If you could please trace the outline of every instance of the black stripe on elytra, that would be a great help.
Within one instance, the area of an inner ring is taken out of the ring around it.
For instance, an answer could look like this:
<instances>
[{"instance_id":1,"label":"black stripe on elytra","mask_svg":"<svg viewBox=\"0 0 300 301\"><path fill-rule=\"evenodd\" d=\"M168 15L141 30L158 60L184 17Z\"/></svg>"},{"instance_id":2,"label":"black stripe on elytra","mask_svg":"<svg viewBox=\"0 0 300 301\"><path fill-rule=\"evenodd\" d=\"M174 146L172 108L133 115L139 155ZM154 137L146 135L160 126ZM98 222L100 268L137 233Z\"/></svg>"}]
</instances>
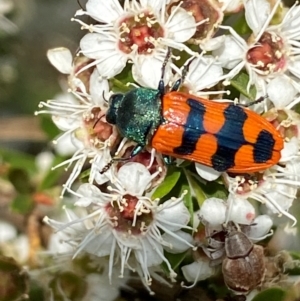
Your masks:
<instances>
[{"instance_id":1,"label":"black stripe on elytra","mask_svg":"<svg viewBox=\"0 0 300 301\"><path fill-rule=\"evenodd\" d=\"M238 106L230 103L224 111L225 120L224 124L220 131L215 135L217 139L217 145L218 145L216 153L212 157L211 161L212 163L212 167L219 172L223 172L230 168L234 167L235 157L236 153L243 144L248 144L245 140L243 132L243 127L245 122L248 117L246 113L242 108Z\"/></svg>"},{"instance_id":2,"label":"black stripe on elytra","mask_svg":"<svg viewBox=\"0 0 300 301\"><path fill-rule=\"evenodd\" d=\"M254 158L253 158L255 163L263 163L267 161L272 158L273 149L275 144L275 141L272 134L266 130L262 130L258 135L256 143L254 144L254 148L253 152Z\"/></svg>"},{"instance_id":3,"label":"black stripe on elytra","mask_svg":"<svg viewBox=\"0 0 300 301\"><path fill-rule=\"evenodd\" d=\"M180 155L189 155L193 153L196 149L196 145L201 135L205 132L203 124L204 117L206 110L204 105L198 101L194 99L187 99L186 103L190 106L190 111L187 118L186 123L184 126L184 132L182 138L181 144L179 147L175 147L173 150L174 153Z\"/></svg>"}]
</instances>

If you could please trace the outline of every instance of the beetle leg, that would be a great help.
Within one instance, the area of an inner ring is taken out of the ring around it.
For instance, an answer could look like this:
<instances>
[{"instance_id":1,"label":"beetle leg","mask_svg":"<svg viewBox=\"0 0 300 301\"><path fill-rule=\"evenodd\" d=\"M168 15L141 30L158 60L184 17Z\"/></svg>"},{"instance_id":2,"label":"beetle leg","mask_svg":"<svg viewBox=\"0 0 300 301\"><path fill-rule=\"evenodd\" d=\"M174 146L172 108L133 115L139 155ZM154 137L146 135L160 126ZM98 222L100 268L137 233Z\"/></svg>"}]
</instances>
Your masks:
<instances>
[{"instance_id":1,"label":"beetle leg","mask_svg":"<svg viewBox=\"0 0 300 301\"><path fill-rule=\"evenodd\" d=\"M130 155L129 156L129 157L124 158L116 157L112 158L112 161L115 162L122 162L127 161L139 154L144 148L144 145L139 145L139 144L135 146L132 151Z\"/></svg>"},{"instance_id":2,"label":"beetle leg","mask_svg":"<svg viewBox=\"0 0 300 301\"><path fill-rule=\"evenodd\" d=\"M100 172L100 174L102 174L106 172L112 165L113 163L118 162L125 162L129 160L137 155L143 150L144 146L142 145L136 145L132 151L129 157L124 158L116 157L112 158L102 169Z\"/></svg>"},{"instance_id":3,"label":"beetle leg","mask_svg":"<svg viewBox=\"0 0 300 301\"><path fill-rule=\"evenodd\" d=\"M173 163L175 160L175 158L171 156L165 155L163 155L163 159L166 164L169 165L173 164Z\"/></svg>"}]
</instances>

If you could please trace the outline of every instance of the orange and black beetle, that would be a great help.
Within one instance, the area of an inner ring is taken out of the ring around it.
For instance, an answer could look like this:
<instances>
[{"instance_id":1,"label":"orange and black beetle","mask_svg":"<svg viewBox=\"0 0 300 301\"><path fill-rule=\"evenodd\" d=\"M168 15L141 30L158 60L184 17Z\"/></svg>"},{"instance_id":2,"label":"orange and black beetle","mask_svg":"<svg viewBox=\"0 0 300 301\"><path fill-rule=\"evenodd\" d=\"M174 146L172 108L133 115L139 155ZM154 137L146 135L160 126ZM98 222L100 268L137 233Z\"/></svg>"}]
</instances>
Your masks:
<instances>
[{"instance_id":1,"label":"orange and black beetle","mask_svg":"<svg viewBox=\"0 0 300 301\"><path fill-rule=\"evenodd\" d=\"M222 103L204 99L190 94L177 92L184 78L179 79L174 85L170 92L165 93L164 88L163 76L167 57L162 68L162 77L159 84L158 89L142 88L134 89L124 94L119 93L112 95L109 101L109 108L106 114L106 121L116 125L121 135L137 143L129 158L136 155L148 144L162 154L193 161L209 166L220 172L228 171L235 173L243 173L254 172L267 169L277 163L281 157L280 153L283 147L283 139L275 128L268 121L258 114L244 107L230 103ZM115 157L110 164L120 159Z\"/></svg>"}]
</instances>

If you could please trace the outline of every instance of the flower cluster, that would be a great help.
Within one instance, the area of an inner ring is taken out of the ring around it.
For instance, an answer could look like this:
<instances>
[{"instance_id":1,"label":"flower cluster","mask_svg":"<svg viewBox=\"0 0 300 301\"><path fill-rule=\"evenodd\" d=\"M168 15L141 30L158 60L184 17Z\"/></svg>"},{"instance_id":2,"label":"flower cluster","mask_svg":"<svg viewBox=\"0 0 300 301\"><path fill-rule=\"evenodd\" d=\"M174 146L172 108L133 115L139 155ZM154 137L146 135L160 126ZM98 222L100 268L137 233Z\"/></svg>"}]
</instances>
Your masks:
<instances>
[{"instance_id":1,"label":"flower cluster","mask_svg":"<svg viewBox=\"0 0 300 301\"><path fill-rule=\"evenodd\" d=\"M85 9L78 10L72 20L80 24L85 33L75 56L65 47L48 50L49 61L68 78L66 92L55 99L40 103L37 114L48 113L62 133L54 142L58 153L72 156L53 168L64 166L72 169L61 194L70 193L76 198L75 209L66 209L67 221L62 222L46 217L45 221L55 230L64 234L64 239L73 249L73 257L85 252L100 258L108 256L108 275L111 280L113 272L117 268L122 278L127 268L138 273L149 291L152 279L162 274L161 263L165 268L171 281L175 281L180 266L173 267L169 258L170 254L185 254L191 263L180 267L186 280L195 283L216 274L216 267L222 263L225 283L231 290L246 293L263 284L265 274L260 272L258 282L240 283L231 274L231 268L240 263L231 258L230 247L236 244L233 237L241 235L249 250L238 257L240 261L249 260L263 261L261 247L254 245L271 234L276 215L283 215L296 224L296 219L289 211L300 185L299 129L300 117L294 109L300 98L299 72L300 10L297 3L289 9L284 7L280 0L215 1L137 0L124 0L122 6L118 0L88 0ZM238 28L231 16L236 12L241 20L245 17L245 32L238 33ZM239 163L243 168L234 168Z\"/></svg>"}]
</instances>

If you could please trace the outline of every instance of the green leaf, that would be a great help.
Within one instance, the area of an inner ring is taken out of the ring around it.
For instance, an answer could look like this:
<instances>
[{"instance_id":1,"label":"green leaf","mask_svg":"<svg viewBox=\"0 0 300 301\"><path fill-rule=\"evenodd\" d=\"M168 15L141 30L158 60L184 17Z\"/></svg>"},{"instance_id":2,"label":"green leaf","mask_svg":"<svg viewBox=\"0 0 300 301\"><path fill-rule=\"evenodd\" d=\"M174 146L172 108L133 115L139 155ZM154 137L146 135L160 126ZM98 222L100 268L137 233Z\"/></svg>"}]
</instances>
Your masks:
<instances>
[{"instance_id":1,"label":"green leaf","mask_svg":"<svg viewBox=\"0 0 300 301\"><path fill-rule=\"evenodd\" d=\"M176 270L180 265L186 257L187 256L187 252L180 253L174 254L170 253L166 251L164 251L164 254L165 256L168 260L173 270ZM169 270L164 261L162 264L163 271L164 270L168 275L169 271Z\"/></svg>"},{"instance_id":2,"label":"green leaf","mask_svg":"<svg viewBox=\"0 0 300 301\"><path fill-rule=\"evenodd\" d=\"M27 194L31 192L32 190L30 180L28 173L24 170L19 168L12 168L14 169L10 169L8 173L8 178L9 180L13 185L17 191L18 192L22 194Z\"/></svg>"},{"instance_id":3,"label":"green leaf","mask_svg":"<svg viewBox=\"0 0 300 301\"><path fill-rule=\"evenodd\" d=\"M92 168L89 168L87 169L80 174L79 179L82 181L80 182L87 183L88 181L88 179L90 175L91 169Z\"/></svg>"},{"instance_id":4,"label":"green leaf","mask_svg":"<svg viewBox=\"0 0 300 301\"><path fill-rule=\"evenodd\" d=\"M51 188L56 185L62 177L66 172L64 168L62 167L61 167L54 169L55 170L50 169L45 176L40 184L38 188L39 191L43 191L43 190ZM57 165L65 160L63 157L57 156L56 156L53 161L52 166L56 166Z\"/></svg>"},{"instance_id":5,"label":"green leaf","mask_svg":"<svg viewBox=\"0 0 300 301\"><path fill-rule=\"evenodd\" d=\"M33 199L32 199L31 195L27 194L20 194L12 201L11 205L11 209L17 213L23 214L27 214L30 212L34 205Z\"/></svg>"},{"instance_id":6,"label":"green leaf","mask_svg":"<svg viewBox=\"0 0 300 301\"><path fill-rule=\"evenodd\" d=\"M251 34L252 32L251 28L248 25L246 21L245 14L241 13L243 14L240 14L240 18L238 18L236 22L234 24L233 29L240 35L242 35Z\"/></svg>"},{"instance_id":7,"label":"green leaf","mask_svg":"<svg viewBox=\"0 0 300 301\"><path fill-rule=\"evenodd\" d=\"M40 115L40 124L41 128L45 133L49 139L49 140L53 140L56 137L61 133L60 131L53 122L51 117L47 115Z\"/></svg>"},{"instance_id":8,"label":"green leaf","mask_svg":"<svg viewBox=\"0 0 300 301\"><path fill-rule=\"evenodd\" d=\"M264 301L268 300L273 301L284 301L285 299L285 291L279 288L270 288L272 289L268 289L257 294L252 300L253 301Z\"/></svg>"},{"instance_id":9,"label":"green leaf","mask_svg":"<svg viewBox=\"0 0 300 301\"><path fill-rule=\"evenodd\" d=\"M121 73L114 77L109 80L112 86L110 90L124 93L129 91L133 88L129 86L126 85L129 83L133 83L135 82L132 75L131 68L131 64L127 64L126 66Z\"/></svg>"},{"instance_id":10,"label":"green leaf","mask_svg":"<svg viewBox=\"0 0 300 301\"><path fill-rule=\"evenodd\" d=\"M208 198L214 197L222 199L227 199L228 195L228 191L225 187L223 183L219 183L216 181L210 181L212 182L205 181L198 175L191 172L189 172L189 173L191 177L190 184L192 188L193 189L194 189L195 196L199 205L200 208L203 202L203 201L207 199Z\"/></svg>"},{"instance_id":11,"label":"green leaf","mask_svg":"<svg viewBox=\"0 0 300 301\"><path fill-rule=\"evenodd\" d=\"M196 179L196 174L195 176L192 172L186 171L185 173L190 186L194 195L197 200L198 205L202 205L202 204L207 197L198 181Z\"/></svg>"},{"instance_id":12,"label":"green leaf","mask_svg":"<svg viewBox=\"0 0 300 301\"><path fill-rule=\"evenodd\" d=\"M29 291L28 296L29 294L29 299L27 300L34 300L45 301L45 295L44 290L42 284L37 281L39 280L32 280L31 278L30 282Z\"/></svg>"},{"instance_id":13,"label":"green leaf","mask_svg":"<svg viewBox=\"0 0 300 301\"><path fill-rule=\"evenodd\" d=\"M190 224L193 225L194 209L193 196L192 198L191 189L187 179L186 180L182 185L181 188L181 194L185 192L187 193L184 196L184 203L188 210L190 214Z\"/></svg>"},{"instance_id":14,"label":"green leaf","mask_svg":"<svg viewBox=\"0 0 300 301\"><path fill-rule=\"evenodd\" d=\"M227 199L229 191L225 188L224 184L222 184L218 183L214 181L212 182L207 182L203 188L204 193L207 195L207 198L216 197L216 198L225 199L223 200Z\"/></svg>"},{"instance_id":15,"label":"green leaf","mask_svg":"<svg viewBox=\"0 0 300 301\"><path fill-rule=\"evenodd\" d=\"M36 170L35 159L35 157L21 152L19 152L12 150L0 149L0 157L1 161L3 161L7 163L13 168L26 170L29 174L34 174Z\"/></svg>"},{"instance_id":16,"label":"green leaf","mask_svg":"<svg viewBox=\"0 0 300 301\"><path fill-rule=\"evenodd\" d=\"M295 251L293 251L289 252L289 253L294 260L300 260L300 253Z\"/></svg>"},{"instance_id":17,"label":"green leaf","mask_svg":"<svg viewBox=\"0 0 300 301\"><path fill-rule=\"evenodd\" d=\"M240 73L230 80L231 85L235 88L242 94L251 100L255 100L256 94L256 88L253 86L251 86L249 92L247 91L247 87L249 80L249 75L243 72L240 72Z\"/></svg>"},{"instance_id":18,"label":"green leaf","mask_svg":"<svg viewBox=\"0 0 300 301\"><path fill-rule=\"evenodd\" d=\"M171 166L169 166L168 169L167 175L164 180L163 183L160 184L154 192L152 196L152 199L161 198L167 195L174 187L177 183L180 177L181 173L181 169Z\"/></svg>"}]
</instances>

